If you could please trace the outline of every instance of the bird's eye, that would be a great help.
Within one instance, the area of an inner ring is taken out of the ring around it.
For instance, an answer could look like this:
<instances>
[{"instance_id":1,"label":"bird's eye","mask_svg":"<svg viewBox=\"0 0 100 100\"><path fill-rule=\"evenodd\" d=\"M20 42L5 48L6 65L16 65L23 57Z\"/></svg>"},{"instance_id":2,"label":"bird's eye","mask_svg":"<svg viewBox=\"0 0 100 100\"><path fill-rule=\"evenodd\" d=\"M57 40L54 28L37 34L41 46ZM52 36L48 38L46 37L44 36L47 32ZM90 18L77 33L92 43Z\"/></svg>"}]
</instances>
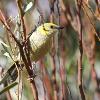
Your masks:
<instances>
[{"instance_id":1,"label":"bird's eye","mask_svg":"<svg viewBox=\"0 0 100 100\"><path fill-rule=\"evenodd\" d=\"M55 26L51 26L49 27L53 29L54 27Z\"/></svg>"}]
</instances>

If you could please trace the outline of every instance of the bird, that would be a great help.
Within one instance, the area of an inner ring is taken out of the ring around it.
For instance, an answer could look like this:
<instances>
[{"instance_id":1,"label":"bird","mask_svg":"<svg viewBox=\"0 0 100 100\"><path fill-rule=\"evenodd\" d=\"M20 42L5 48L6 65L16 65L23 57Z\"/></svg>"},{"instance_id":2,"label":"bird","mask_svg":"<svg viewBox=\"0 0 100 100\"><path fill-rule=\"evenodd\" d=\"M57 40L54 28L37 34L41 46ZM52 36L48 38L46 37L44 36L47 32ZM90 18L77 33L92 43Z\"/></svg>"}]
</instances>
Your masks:
<instances>
[{"instance_id":1,"label":"bird","mask_svg":"<svg viewBox=\"0 0 100 100\"><path fill-rule=\"evenodd\" d=\"M41 25L35 30L37 31L33 32L29 39L30 43L30 45L32 53L31 52L32 56L32 60L36 62L42 57L49 51L51 47L52 37L56 34L59 29L63 29L64 28L60 26L52 23L45 23Z\"/></svg>"}]
</instances>

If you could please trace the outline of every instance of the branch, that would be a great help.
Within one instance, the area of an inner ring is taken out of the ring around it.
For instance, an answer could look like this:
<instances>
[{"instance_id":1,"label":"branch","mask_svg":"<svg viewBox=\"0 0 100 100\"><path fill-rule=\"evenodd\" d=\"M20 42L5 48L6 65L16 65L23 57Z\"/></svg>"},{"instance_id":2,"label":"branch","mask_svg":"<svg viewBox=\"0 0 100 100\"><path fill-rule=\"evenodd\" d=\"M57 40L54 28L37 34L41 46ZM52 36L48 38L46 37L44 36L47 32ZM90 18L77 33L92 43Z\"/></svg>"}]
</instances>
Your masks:
<instances>
[{"instance_id":1,"label":"branch","mask_svg":"<svg viewBox=\"0 0 100 100\"><path fill-rule=\"evenodd\" d=\"M21 23L23 30L24 38L24 42L26 42L25 49L21 48L25 46L23 44L22 47L19 47L21 56L27 70L30 80L32 92L35 100L38 100L38 94L34 79L35 77L34 72L33 74L32 66L30 58L30 45L29 47L30 43L29 45L29 40L26 39L26 29L23 17L23 10L21 6L21 1L19 0L17 0L17 4L19 9L20 19L21 19Z\"/></svg>"},{"instance_id":2,"label":"branch","mask_svg":"<svg viewBox=\"0 0 100 100\"><path fill-rule=\"evenodd\" d=\"M78 81L79 89L81 97L82 100L86 100L85 97L85 96L82 85L82 75L83 77L82 73L83 69L82 71L82 59L83 53L83 49L82 38L83 40L82 33L82 26L81 13L82 0L77 0L77 4L78 10L77 12L80 24L79 35L79 46L80 54L78 60Z\"/></svg>"},{"instance_id":3,"label":"branch","mask_svg":"<svg viewBox=\"0 0 100 100\"><path fill-rule=\"evenodd\" d=\"M11 91L8 91L6 92L7 100L12 100L12 98L10 92Z\"/></svg>"},{"instance_id":4,"label":"branch","mask_svg":"<svg viewBox=\"0 0 100 100\"><path fill-rule=\"evenodd\" d=\"M24 12L21 6L21 0L17 0L17 4L19 9L19 13L22 25L23 32L24 36L24 40L26 41L26 29L24 20L23 15L24 17Z\"/></svg>"},{"instance_id":5,"label":"branch","mask_svg":"<svg viewBox=\"0 0 100 100\"><path fill-rule=\"evenodd\" d=\"M57 45L59 44L55 45L58 40L56 41L55 35L53 38L52 45L52 50L51 55L53 63L52 76L53 87L54 95L54 100L58 100L59 96L58 98L58 91L59 89L56 78L56 54L57 56L56 48L57 50L56 46L59 46ZM55 16L54 11L54 4L56 0L49 0L50 12L51 10L50 17L50 22L53 23L54 23L54 14Z\"/></svg>"},{"instance_id":6,"label":"branch","mask_svg":"<svg viewBox=\"0 0 100 100\"><path fill-rule=\"evenodd\" d=\"M10 33L12 37L15 41L17 44L17 45L21 46L20 42L19 42L11 30L11 29L8 24L7 21L4 16L0 8L0 16L1 14L0 20L5 27Z\"/></svg>"},{"instance_id":7,"label":"branch","mask_svg":"<svg viewBox=\"0 0 100 100\"><path fill-rule=\"evenodd\" d=\"M94 28L94 24L91 20L90 16L88 14L87 10L86 10L84 5L82 5L83 10L85 14L90 22L90 24L91 24L95 34L100 42L100 38L97 32L96 31L95 26Z\"/></svg>"}]
</instances>

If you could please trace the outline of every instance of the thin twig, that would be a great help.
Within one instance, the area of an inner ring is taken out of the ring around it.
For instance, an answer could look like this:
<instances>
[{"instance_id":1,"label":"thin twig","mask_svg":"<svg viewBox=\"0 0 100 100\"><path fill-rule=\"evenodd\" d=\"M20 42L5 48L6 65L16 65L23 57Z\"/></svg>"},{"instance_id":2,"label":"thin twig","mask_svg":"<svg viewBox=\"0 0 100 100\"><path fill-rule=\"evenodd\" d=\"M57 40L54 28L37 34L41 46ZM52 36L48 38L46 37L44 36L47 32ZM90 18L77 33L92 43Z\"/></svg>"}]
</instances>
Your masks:
<instances>
[{"instance_id":1,"label":"thin twig","mask_svg":"<svg viewBox=\"0 0 100 100\"><path fill-rule=\"evenodd\" d=\"M0 16L0 20L5 27L10 33L12 37L18 45L22 45L20 43L15 36L11 30L3 14L1 10L0 8L0 15L1 15L3 19L2 20Z\"/></svg>"},{"instance_id":2,"label":"thin twig","mask_svg":"<svg viewBox=\"0 0 100 100\"><path fill-rule=\"evenodd\" d=\"M77 3L78 11L77 11L79 19L80 24L79 35L79 46L80 54L78 60L78 81L79 89L81 97L82 100L85 100L85 96L82 85L82 75L83 77L82 73L83 69L82 71L82 59L83 53L83 49L82 38L83 40L82 33L82 26L81 13L82 4L82 0L77 0Z\"/></svg>"},{"instance_id":3,"label":"thin twig","mask_svg":"<svg viewBox=\"0 0 100 100\"><path fill-rule=\"evenodd\" d=\"M12 99L9 89L6 93L7 99L8 100L12 100Z\"/></svg>"},{"instance_id":4,"label":"thin twig","mask_svg":"<svg viewBox=\"0 0 100 100\"><path fill-rule=\"evenodd\" d=\"M100 1L99 0L95 0L96 4L97 5L99 14L100 14Z\"/></svg>"},{"instance_id":5,"label":"thin twig","mask_svg":"<svg viewBox=\"0 0 100 100\"><path fill-rule=\"evenodd\" d=\"M35 100L38 100L38 94L37 89L35 84L33 75L33 71L31 70L28 62L24 54L24 52L22 48L20 48L20 53L22 57L22 59L24 63L26 66L27 71L29 76L30 77L30 82L33 95ZM31 79L32 78L33 76L33 79Z\"/></svg>"},{"instance_id":6,"label":"thin twig","mask_svg":"<svg viewBox=\"0 0 100 100\"><path fill-rule=\"evenodd\" d=\"M63 60L62 64L63 63L62 67L60 61L60 57L59 50L60 52L59 47L59 42L58 37L61 32L60 29L59 31L55 38L56 41L55 42L56 53L57 55L59 66L60 77L61 83L61 91L62 89L61 94L62 95L61 100L63 100L67 99L68 91L66 91L65 84L65 78L66 80L65 75L65 59L64 58ZM60 27L60 7L58 6L61 6L59 2L59 0L55 0L57 1L57 5L58 17L58 24ZM67 94L65 97L65 91L67 92L66 95ZM64 54L62 50L62 54L61 52L62 55ZM65 57L63 55L63 58ZM62 0L62 2L63 2L63 1Z\"/></svg>"},{"instance_id":7,"label":"thin twig","mask_svg":"<svg viewBox=\"0 0 100 100\"><path fill-rule=\"evenodd\" d=\"M51 54L53 63L52 76L53 86L54 96L54 100L58 100L58 86L56 78L56 52L57 54L56 49L58 48L55 47L55 43L56 39L55 41L55 36L54 35L53 40L52 44L53 42L52 46L52 50L53 50ZM54 10L54 4L56 0L49 0L50 10L51 11L50 16L50 22L54 22L54 15L55 17Z\"/></svg>"},{"instance_id":8,"label":"thin twig","mask_svg":"<svg viewBox=\"0 0 100 100\"><path fill-rule=\"evenodd\" d=\"M57 96L58 88L56 77L56 65L55 58L54 57L56 56L52 56L53 62L53 66L52 77L53 83L54 95L54 100L58 100L58 94Z\"/></svg>"},{"instance_id":9,"label":"thin twig","mask_svg":"<svg viewBox=\"0 0 100 100\"><path fill-rule=\"evenodd\" d=\"M100 38L98 34L95 29L93 22L92 22L90 17L87 12L87 11L84 6L82 6L83 10L87 17L90 22L91 26L92 25L94 32L100 42Z\"/></svg>"},{"instance_id":10,"label":"thin twig","mask_svg":"<svg viewBox=\"0 0 100 100\"><path fill-rule=\"evenodd\" d=\"M17 0L17 4L19 9L19 13L22 25L23 32L24 36L24 41L26 41L26 29L25 25L24 18L23 19L24 12L21 5L21 0Z\"/></svg>"}]
</instances>

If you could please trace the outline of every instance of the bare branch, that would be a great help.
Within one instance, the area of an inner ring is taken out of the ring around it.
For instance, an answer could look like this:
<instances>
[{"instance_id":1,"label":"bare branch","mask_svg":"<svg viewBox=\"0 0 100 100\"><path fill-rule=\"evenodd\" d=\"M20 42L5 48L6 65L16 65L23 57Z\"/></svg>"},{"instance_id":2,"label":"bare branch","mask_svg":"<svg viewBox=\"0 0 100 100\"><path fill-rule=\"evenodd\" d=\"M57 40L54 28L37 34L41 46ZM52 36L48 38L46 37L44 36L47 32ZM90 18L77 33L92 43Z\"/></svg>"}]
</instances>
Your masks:
<instances>
[{"instance_id":1,"label":"bare branch","mask_svg":"<svg viewBox=\"0 0 100 100\"><path fill-rule=\"evenodd\" d=\"M0 8L0 15L1 15L3 19L2 20L0 16L0 20L5 27L10 33L12 37L19 46L21 46L21 44L20 43L14 35L9 26L1 10Z\"/></svg>"},{"instance_id":2,"label":"bare branch","mask_svg":"<svg viewBox=\"0 0 100 100\"><path fill-rule=\"evenodd\" d=\"M17 0L17 4L19 9L19 13L22 25L24 37L25 42L26 40L26 29L24 20L23 16L24 18L24 12L21 5L21 0Z\"/></svg>"},{"instance_id":3,"label":"bare branch","mask_svg":"<svg viewBox=\"0 0 100 100\"><path fill-rule=\"evenodd\" d=\"M79 89L81 97L82 100L85 100L85 96L82 85L82 76L83 78L82 71L83 71L82 68L82 61L83 51L83 47L82 40L83 42L82 38L83 40L82 33L82 25L81 14L82 2L84 1L80 0L77 0L77 5L78 9L77 12L80 24L79 22L80 26L79 33L79 46L80 54L78 60L78 81Z\"/></svg>"}]
</instances>

